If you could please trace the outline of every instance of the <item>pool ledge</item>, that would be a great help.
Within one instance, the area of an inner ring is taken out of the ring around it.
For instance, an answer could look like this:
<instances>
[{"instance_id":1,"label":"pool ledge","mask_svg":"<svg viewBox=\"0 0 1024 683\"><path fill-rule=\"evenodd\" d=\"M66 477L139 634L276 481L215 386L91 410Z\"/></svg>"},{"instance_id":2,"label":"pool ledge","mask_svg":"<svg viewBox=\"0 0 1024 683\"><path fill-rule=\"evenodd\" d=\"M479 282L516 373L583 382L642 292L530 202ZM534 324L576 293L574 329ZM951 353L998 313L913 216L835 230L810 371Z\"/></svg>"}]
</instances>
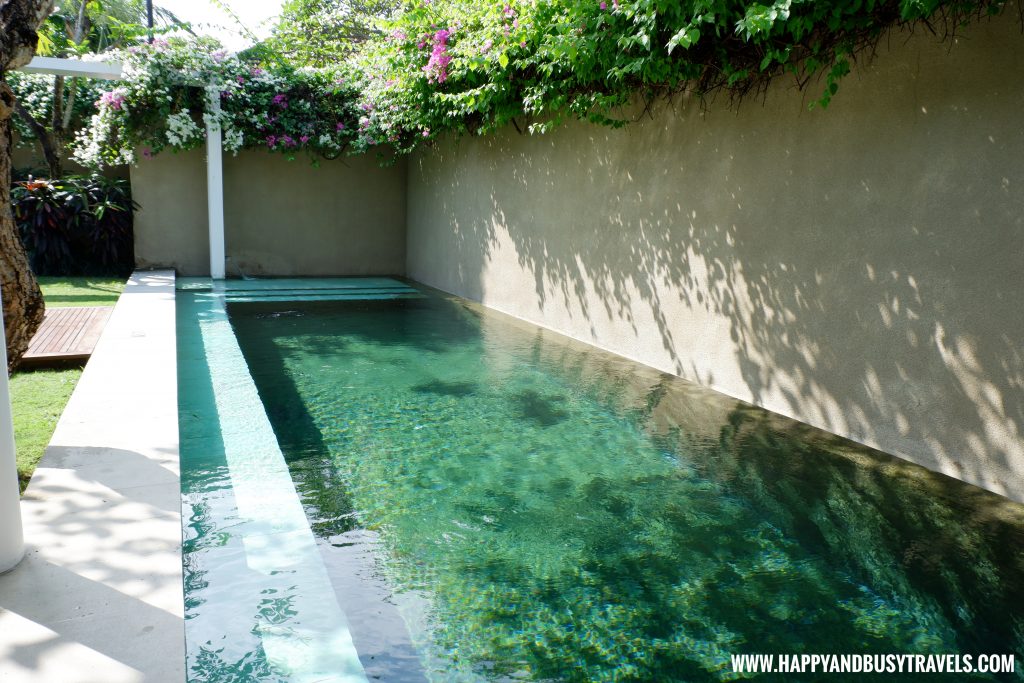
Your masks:
<instances>
[{"instance_id":1,"label":"pool ledge","mask_svg":"<svg viewBox=\"0 0 1024 683\"><path fill-rule=\"evenodd\" d=\"M27 553L20 566L0 578L0 678L5 682L119 683L123 681L180 682L185 678L175 321L175 277L172 271L147 271L132 275L66 408L22 501Z\"/></svg>"}]
</instances>

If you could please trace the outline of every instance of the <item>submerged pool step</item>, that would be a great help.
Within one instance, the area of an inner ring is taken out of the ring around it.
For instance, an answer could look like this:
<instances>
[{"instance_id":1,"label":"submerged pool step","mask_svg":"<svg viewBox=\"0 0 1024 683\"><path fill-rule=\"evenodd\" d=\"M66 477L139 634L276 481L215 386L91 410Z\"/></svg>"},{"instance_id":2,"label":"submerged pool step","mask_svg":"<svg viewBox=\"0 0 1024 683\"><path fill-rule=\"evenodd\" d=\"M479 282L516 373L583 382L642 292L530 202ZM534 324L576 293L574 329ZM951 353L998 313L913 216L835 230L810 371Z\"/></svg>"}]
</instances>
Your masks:
<instances>
[{"instance_id":1,"label":"submerged pool step","mask_svg":"<svg viewBox=\"0 0 1024 683\"><path fill-rule=\"evenodd\" d=\"M385 294L361 294L343 296L333 295L315 295L298 297L281 295L259 297L245 296L225 296L226 303L293 302L329 301L386 300L413 299L422 298L422 295L397 294L393 295Z\"/></svg>"},{"instance_id":2,"label":"submerged pool step","mask_svg":"<svg viewBox=\"0 0 1024 683\"><path fill-rule=\"evenodd\" d=\"M388 278L348 278L321 280L255 280L227 281L215 284L207 280L187 283L181 288L191 290L197 299L218 298L228 303L280 302L299 301L345 301L414 299L423 298L423 294L416 289L396 280Z\"/></svg>"},{"instance_id":3,"label":"submerged pool step","mask_svg":"<svg viewBox=\"0 0 1024 683\"><path fill-rule=\"evenodd\" d=\"M400 289L396 288L351 288L332 290L319 289L313 290L229 291L223 295L226 302L231 303L306 301L339 301L362 300L386 300L422 298L422 294L411 288L405 287ZM216 296L212 293L201 296Z\"/></svg>"}]
</instances>

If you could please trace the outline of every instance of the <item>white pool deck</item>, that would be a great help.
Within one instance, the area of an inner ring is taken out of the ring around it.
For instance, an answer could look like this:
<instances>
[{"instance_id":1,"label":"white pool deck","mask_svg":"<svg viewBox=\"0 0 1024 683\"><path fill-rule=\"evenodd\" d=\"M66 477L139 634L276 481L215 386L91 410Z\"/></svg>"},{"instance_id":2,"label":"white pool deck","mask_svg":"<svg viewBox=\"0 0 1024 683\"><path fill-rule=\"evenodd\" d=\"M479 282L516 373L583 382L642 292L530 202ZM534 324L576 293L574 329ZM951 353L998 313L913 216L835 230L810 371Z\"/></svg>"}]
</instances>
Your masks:
<instances>
[{"instance_id":1,"label":"white pool deck","mask_svg":"<svg viewBox=\"0 0 1024 683\"><path fill-rule=\"evenodd\" d=\"M136 272L128 283L62 417L21 503L28 554L14 570L0 577L0 681L43 683L115 683L134 681L183 683L185 676L177 394L174 273L169 271Z\"/></svg>"}]
</instances>

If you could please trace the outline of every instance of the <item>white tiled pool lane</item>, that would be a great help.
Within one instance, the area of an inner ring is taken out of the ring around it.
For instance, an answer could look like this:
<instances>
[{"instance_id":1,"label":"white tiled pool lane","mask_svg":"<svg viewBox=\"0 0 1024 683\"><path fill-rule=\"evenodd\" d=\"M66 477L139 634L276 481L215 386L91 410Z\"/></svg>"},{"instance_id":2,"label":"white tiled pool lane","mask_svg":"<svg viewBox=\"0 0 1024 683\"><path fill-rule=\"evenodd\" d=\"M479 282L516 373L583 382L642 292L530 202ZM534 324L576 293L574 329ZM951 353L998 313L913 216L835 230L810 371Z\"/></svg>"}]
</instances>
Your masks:
<instances>
[{"instance_id":1,"label":"white tiled pool lane","mask_svg":"<svg viewBox=\"0 0 1024 683\"><path fill-rule=\"evenodd\" d=\"M207 517L217 520L227 532L221 546L204 548L203 580L220 587L188 621L186 629L190 662L210 651L230 660L243 654L231 652L233 644L246 642L251 635L259 636L267 661L277 674L295 682L352 683L367 681L350 633L347 619L337 600L279 445L226 314L224 285L214 283L211 292L185 305L193 306L198 326L183 326L180 350L189 367L178 375L182 393L213 391L215 414L203 413L182 420L182 439L195 454L208 449L214 457L224 457L230 480L230 495L198 495ZM253 629L253 616L267 613ZM185 492L186 510L193 496ZM199 340L191 338L198 328Z\"/></svg>"}]
</instances>

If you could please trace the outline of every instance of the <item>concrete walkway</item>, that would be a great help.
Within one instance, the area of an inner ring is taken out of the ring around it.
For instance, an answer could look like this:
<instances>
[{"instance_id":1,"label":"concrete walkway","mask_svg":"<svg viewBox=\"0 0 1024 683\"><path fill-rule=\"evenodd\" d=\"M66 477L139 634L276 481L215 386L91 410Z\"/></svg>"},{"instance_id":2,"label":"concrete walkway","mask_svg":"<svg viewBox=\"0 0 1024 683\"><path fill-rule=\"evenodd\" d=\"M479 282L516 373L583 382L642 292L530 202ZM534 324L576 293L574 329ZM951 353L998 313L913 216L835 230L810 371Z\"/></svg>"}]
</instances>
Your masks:
<instances>
[{"instance_id":1,"label":"concrete walkway","mask_svg":"<svg viewBox=\"0 0 1024 683\"><path fill-rule=\"evenodd\" d=\"M43 683L183 682L185 676L177 410L174 277L172 271L137 272L129 281L63 415L22 502L28 555L16 569L0 578L0 681Z\"/></svg>"}]
</instances>

